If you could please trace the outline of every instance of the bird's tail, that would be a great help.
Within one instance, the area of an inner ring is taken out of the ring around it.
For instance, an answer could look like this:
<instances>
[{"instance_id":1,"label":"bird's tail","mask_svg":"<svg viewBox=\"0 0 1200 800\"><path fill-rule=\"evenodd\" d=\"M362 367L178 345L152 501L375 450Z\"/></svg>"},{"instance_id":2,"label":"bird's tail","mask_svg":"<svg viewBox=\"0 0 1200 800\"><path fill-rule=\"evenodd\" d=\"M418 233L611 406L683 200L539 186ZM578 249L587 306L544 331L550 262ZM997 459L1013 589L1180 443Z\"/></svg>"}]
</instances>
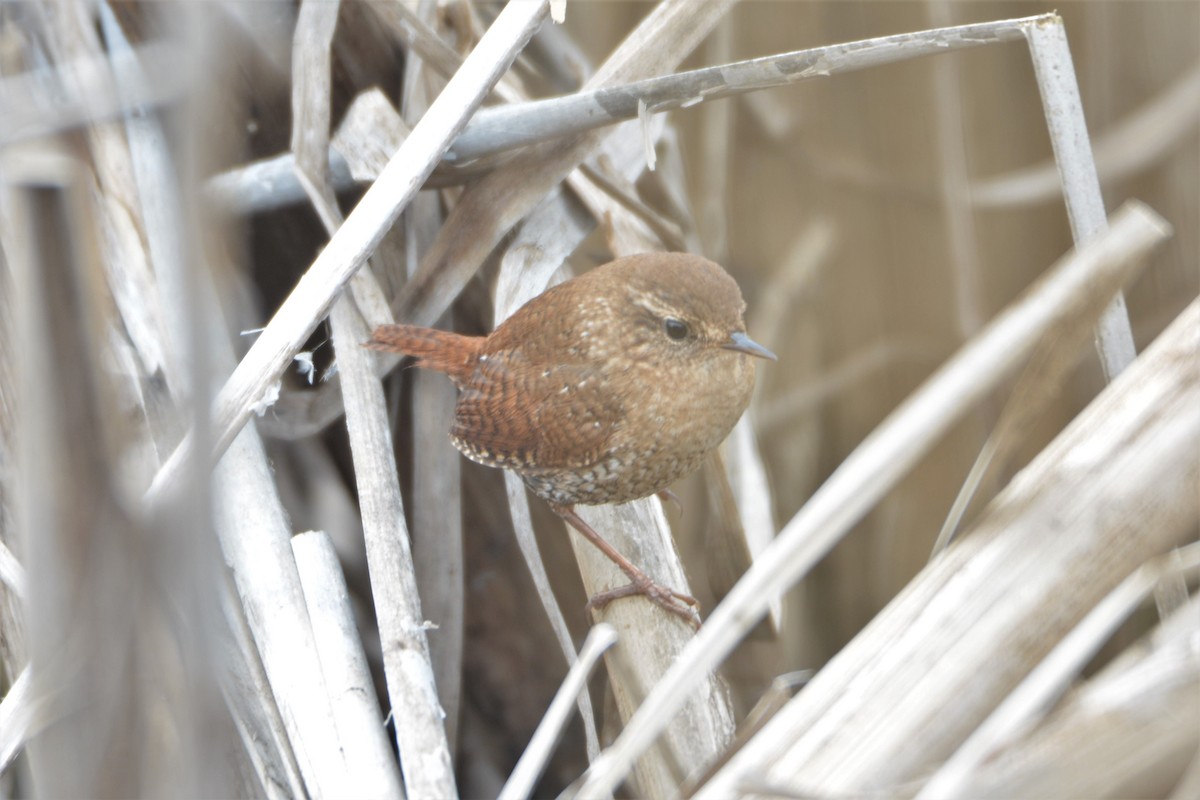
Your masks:
<instances>
[{"instance_id":1,"label":"bird's tail","mask_svg":"<svg viewBox=\"0 0 1200 800\"><path fill-rule=\"evenodd\" d=\"M373 331L371 339L362 346L379 351L400 353L415 357L417 366L445 373L457 382L464 380L473 372L481 344L485 337L473 337L442 330L410 325L397 324L379 326Z\"/></svg>"}]
</instances>

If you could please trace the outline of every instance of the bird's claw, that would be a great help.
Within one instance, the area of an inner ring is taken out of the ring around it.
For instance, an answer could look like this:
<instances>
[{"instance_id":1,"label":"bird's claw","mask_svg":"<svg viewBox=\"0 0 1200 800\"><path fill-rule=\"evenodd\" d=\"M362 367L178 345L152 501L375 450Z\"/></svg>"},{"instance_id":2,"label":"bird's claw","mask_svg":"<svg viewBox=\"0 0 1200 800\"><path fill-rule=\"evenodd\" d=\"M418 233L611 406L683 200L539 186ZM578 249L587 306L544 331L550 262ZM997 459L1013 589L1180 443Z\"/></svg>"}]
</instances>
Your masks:
<instances>
[{"instance_id":1,"label":"bird's claw","mask_svg":"<svg viewBox=\"0 0 1200 800\"><path fill-rule=\"evenodd\" d=\"M585 610L602 609L615 600L638 595L643 596L666 611L683 619L698 630L700 626L699 603L694 597L670 589L652 581L647 576L623 586L592 595L587 604Z\"/></svg>"}]
</instances>

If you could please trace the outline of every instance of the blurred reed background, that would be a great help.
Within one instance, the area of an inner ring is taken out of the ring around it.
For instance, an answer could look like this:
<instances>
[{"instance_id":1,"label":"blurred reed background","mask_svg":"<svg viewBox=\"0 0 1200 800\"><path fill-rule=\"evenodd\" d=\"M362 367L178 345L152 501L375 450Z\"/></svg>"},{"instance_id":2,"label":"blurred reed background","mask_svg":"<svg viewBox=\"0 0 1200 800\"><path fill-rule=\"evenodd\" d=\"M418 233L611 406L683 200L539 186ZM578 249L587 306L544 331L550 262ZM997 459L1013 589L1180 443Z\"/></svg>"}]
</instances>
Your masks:
<instances>
[{"instance_id":1,"label":"blurred reed background","mask_svg":"<svg viewBox=\"0 0 1200 800\"><path fill-rule=\"evenodd\" d=\"M566 164L561 148L491 155L465 166L444 161L371 256L371 278L351 283L355 299L295 324L277 402L242 397L259 411L210 480L205 455L227 432L200 414L391 156L498 14L502 3L371 1L173 3L51 1L0 5L0 177L4 191L0 296L0 543L0 655L0 795L366 795L458 793L475 798L499 793L568 669L512 528L523 509L500 473L463 461L446 438L454 394L444 379L396 368L377 380L354 346L389 315L481 334L564 260L576 272L639 248L693 249L722 263L742 285L750 334L781 356L761 369L747 439L677 488L681 509L665 509L693 592L710 611L749 563L739 527L775 533L885 417L1073 245L1028 48L1012 41L819 78L671 111L657 136L657 168L648 172L637 123L558 190L546 164ZM865 38L1059 11L1065 23L1107 210L1136 197L1166 218L1175 232L1125 292L1137 350L1141 353L1200 293L1200 4L1193 2L756 2L687 4L570 0L562 27L546 21L487 104L574 92L655 12L667 20L665 32L640 31L618 82ZM971 412L785 598L781 627L760 626L725 665L711 749L641 773L620 793L653 796L709 761L778 676L823 667L928 564L940 528L1013 387L1009 379ZM297 581L287 538L307 530L327 533L343 572L375 693L357 718L342 719L330 663L317 663L317 614L302 563ZM1063 335L1071 365L980 489L963 528L1106 387L1092 342ZM579 568L562 526L537 500L530 506L539 547L574 647L588 632ZM628 648L589 682L603 746L652 684L617 674L643 660ZM1181 796L1200 779L1179 752L1200 744L1184 736L1129 767L1126 789L1141 796ZM357 771L345 738L356 720L433 720L430 679L446 716L443 733L388 731L358 748L402 760ZM536 794L555 795L587 770L589 730L573 718ZM1088 670L1094 673L1159 623L1145 610L1120 630ZM379 413L348 433L341 411L357 385ZM243 165L292 153L276 179L241 174ZM356 435L389 419L396 456ZM513 232L488 216L522 218L545 196L538 223ZM382 581L405 586L397 610L379 611ZM172 481L151 484L191 429ZM1195 508L1183 509L1175 544L1195 538ZM87 69L132 50L141 68ZM323 707L304 705L322 682L330 683ZM916 794L907 775L887 793ZM548 187L518 202L522 184ZM422 663L401 665L393 643ZM1200 685L1194 657L1184 687ZM324 165L329 140L342 162Z\"/></svg>"}]
</instances>

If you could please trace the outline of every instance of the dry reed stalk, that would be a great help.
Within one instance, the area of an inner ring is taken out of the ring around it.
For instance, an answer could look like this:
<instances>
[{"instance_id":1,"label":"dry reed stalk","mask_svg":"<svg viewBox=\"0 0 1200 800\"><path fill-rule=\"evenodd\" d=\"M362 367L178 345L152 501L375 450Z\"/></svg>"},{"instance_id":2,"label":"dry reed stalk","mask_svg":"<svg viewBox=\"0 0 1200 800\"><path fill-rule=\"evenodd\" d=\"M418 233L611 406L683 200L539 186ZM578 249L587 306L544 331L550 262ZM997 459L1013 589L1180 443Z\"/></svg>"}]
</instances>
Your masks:
<instances>
[{"instance_id":1,"label":"dry reed stalk","mask_svg":"<svg viewBox=\"0 0 1200 800\"><path fill-rule=\"evenodd\" d=\"M258 786L269 797L299 796L307 792L306 785L290 735L280 709L281 703L274 702L275 690L260 659L255 630L251 630L241 598L231 580L224 580L219 587L222 608L230 633L229 640L220 642L226 653L221 688ZM281 694L289 688L286 683L277 682ZM263 650L264 658L272 652Z\"/></svg>"},{"instance_id":2,"label":"dry reed stalk","mask_svg":"<svg viewBox=\"0 0 1200 800\"><path fill-rule=\"evenodd\" d=\"M370 338L370 330L346 297L334 304L332 320L347 403L347 425L350 431L374 597L393 716L403 716L395 724L408 793L416 795L444 796L454 792L453 771L434 680L399 486L382 388L372 371L371 355L360 346Z\"/></svg>"},{"instance_id":3,"label":"dry reed stalk","mask_svg":"<svg viewBox=\"0 0 1200 800\"><path fill-rule=\"evenodd\" d=\"M1062 19L1055 14L1024 28L1043 104L1044 114L1063 187L1063 193L1074 240L1078 246L1104 230L1107 223L1104 202L1084 116L1078 85ZM1137 356L1123 294L1118 293L1097 324L1096 343L1106 377L1111 381Z\"/></svg>"},{"instance_id":4,"label":"dry reed stalk","mask_svg":"<svg viewBox=\"0 0 1200 800\"><path fill-rule=\"evenodd\" d=\"M1200 308L1197 301L998 496L970 535L934 562L846 648L700 793L700 797L725 797L744 781L808 792L897 792L945 757L1103 596L1146 560L1184 542L1200 519L1191 497L1200 474L1200 371L1194 358ZM1074 782L1060 771L1054 780L1067 782L1068 794L1078 795L1089 779L1086 769Z\"/></svg>"},{"instance_id":5,"label":"dry reed stalk","mask_svg":"<svg viewBox=\"0 0 1200 800\"><path fill-rule=\"evenodd\" d=\"M6 143L49 136L84 125L121 118L132 109L157 106L178 100L186 90L185 75L178 70L170 68L176 61L177 49L164 43L152 43L109 57L102 54L81 55L55 62L55 70L72 77L63 94L50 98L45 96L46 75L34 71L0 80L0 97L4 98L0 126L0 142Z\"/></svg>"},{"instance_id":6,"label":"dry reed stalk","mask_svg":"<svg viewBox=\"0 0 1200 800\"><path fill-rule=\"evenodd\" d=\"M322 532L305 532L291 539L324 675L330 690L338 700L332 707L347 768L347 782L339 790L358 797L400 797L403 792L397 763L385 733L367 661L348 599L348 593L336 552L328 535ZM397 727L412 723L408 720L397 720Z\"/></svg>"},{"instance_id":7,"label":"dry reed stalk","mask_svg":"<svg viewBox=\"0 0 1200 800\"><path fill-rule=\"evenodd\" d=\"M1058 701L1103 645L1127 619L1158 587L1195 572L1200 565L1200 543L1193 543L1145 561L1092 607L1081 621L1057 642L1054 647L1004 699L928 780L919 795L920 800L960 795L986 762L992 762L998 754L1025 736ZM1141 698L1116 690L1120 701L1128 704ZM1159 612L1165 628L1170 622L1171 612L1160 606ZM1195 660L1184 658L1182 664L1184 681ZM1164 740L1155 738L1152 747L1161 747ZM1177 631L1182 625L1176 624L1172 626ZM1110 673L1118 666L1111 665Z\"/></svg>"},{"instance_id":8,"label":"dry reed stalk","mask_svg":"<svg viewBox=\"0 0 1200 800\"><path fill-rule=\"evenodd\" d=\"M498 796L502 800L521 800L530 796L551 755L552 748L561 735L571 713L571 707L577 696L586 692L586 682L605 651L616 643L618 638L615 629L605 623L601 623L591 628L578 656L536 731Z\"/></svg>"},{"instance_id":9,"label":"dry reed stalk","mask_svg":"<svg viewBox=\"0 0 1200 800\"><path fill-rule=\"evenodd\" d=\"M1200 663L1193 645L1200 602L1194 599L1168 617L1144 640L1126 651L1096 675L1078 684L1033 730L996 754L987 765L981 765L961 788L960 793L982 798L1021 796L1111 796L1155 795L1181 798L1193 793L1184 778L1172 793L1171 780L1190 759L1194 766L1200 738L1195 722L1200 715Z\"/></svg>"}]
</instances>

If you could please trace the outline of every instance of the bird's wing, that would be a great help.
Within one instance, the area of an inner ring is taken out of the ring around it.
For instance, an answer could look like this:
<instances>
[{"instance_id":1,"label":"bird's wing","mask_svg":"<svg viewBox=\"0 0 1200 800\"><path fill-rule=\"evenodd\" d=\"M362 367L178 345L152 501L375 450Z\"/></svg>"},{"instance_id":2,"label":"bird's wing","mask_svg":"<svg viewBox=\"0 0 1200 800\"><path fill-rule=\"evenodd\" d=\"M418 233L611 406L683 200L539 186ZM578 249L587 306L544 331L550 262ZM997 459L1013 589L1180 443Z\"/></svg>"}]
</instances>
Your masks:
<instances>
[{"instance_id":1,"label":"bird's wing","mask_svg":"<svg viewBox=\"0 0 1200 800\"><path fill-rule=\"evenodd\" d=\"M548 366L531 364L512 350L480 361L474 375L460 390L451 434L457 446L472 459L493 466L516 468L582 468L597 463L604 454L611 433L623 416L622 406L593 367L575 363Z\"/></svg>"}]
</instances>

